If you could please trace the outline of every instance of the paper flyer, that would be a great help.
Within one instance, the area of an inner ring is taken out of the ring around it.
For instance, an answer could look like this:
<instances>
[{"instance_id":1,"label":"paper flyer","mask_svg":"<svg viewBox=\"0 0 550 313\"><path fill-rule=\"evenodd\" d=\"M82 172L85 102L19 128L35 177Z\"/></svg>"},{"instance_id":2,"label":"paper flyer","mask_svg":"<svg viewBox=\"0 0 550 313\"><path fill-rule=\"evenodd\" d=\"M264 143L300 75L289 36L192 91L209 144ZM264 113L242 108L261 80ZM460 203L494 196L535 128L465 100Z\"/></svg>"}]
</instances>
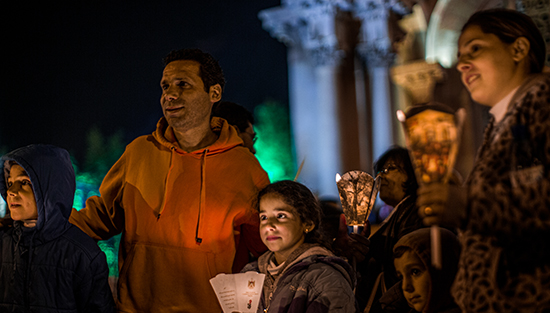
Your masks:
<instances>
[{"instance_id":1,"label":"paper flyer","mask_svg":"<svg viewBox=\"0 0 550 313\"><path fill-rule=\"evenodd\" d=\"M336 178L339 194L346 220L348 226L363 226L373 208L379 185L379 179L375 179L369 174L365 172L356 170L347 172L341 176L337 174Z\"/></svg>"},{"instance_id":2,"label":"paper flyer","mask_svg":"<svg viewBox=\"0 0 550 313\"><path fill-rule=\"evenodd\" d=\"M224 313L240 312L241 313L255 313L257 310L262 291L265 274L262 274L254 272L245 272L247 273L229 274L220 274L209 280L215 292Z\"/></svg>"}]
</instances>

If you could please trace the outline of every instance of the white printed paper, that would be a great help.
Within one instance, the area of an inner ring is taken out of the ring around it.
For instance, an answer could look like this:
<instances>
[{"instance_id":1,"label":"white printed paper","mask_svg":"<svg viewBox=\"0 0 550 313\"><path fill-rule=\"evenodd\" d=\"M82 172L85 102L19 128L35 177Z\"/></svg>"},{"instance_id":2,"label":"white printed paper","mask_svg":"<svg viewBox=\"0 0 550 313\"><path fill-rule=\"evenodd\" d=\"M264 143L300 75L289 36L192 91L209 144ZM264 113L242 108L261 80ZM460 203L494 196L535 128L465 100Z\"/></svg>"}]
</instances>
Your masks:
<instances>
[{"instance_id":1,"label":"white printed paper","mask_svg":"<svg viewBox=\"0 0 550 313\"><path fill-rule=\"evenodd\" d=\"M243 313L256 313L262 291L265 276L266 275L254 272L245 272L247 273L229 274L219 274L210 280L210 282L215 292L224 313L240 312Z\"/></svg>"}]
</instances>

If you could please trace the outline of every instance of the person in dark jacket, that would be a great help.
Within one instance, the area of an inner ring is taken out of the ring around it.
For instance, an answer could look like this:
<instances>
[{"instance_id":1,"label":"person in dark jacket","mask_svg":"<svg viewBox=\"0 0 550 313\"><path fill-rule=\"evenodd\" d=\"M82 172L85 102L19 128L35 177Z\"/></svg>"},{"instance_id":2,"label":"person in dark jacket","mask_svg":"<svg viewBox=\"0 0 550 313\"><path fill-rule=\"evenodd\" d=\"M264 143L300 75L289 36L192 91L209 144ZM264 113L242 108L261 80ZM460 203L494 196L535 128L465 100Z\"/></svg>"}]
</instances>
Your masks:
<instances>
[{"instance_id":1,"label":"person in dark jacket","mask_svg":"<svg viewBox=\"0 0 550 313\"><path fill-rule=\"evenodd\" d=\"M0 171L3 183L0 183L0 193L7 203L13 226L0 229L0 312L114 312L114 302L108 282L108 268L105 255L94 241L77 227L67 222L72 208L75 186L75 176L68 152L63 149L49 145L30 145L13 151L2 157L0 164Z\"/></svg>"},{"instance_id":2,"label":"person in dark jacket","mask_svg":"<svg viewBox=\"0 0 550 313\"><path fill-rule=\"evenodd\" d=\"M388 288L399 282L393 262L393 249L398 240L405 235L424 226L417 212L416 201L416 194L418 187L412 163L407 149L398 146L394 146L387 150L377 161L374 166L375 173L380 176L381 181L379 189L379 197L385 203L395 208L380 225L376 232L370 236L370 249L363 262L358 262L357 269L361 276L356 292L357 297L361 310L368 308L368 312L382 312L379 300ZM402 303L404 309L408 308L407 303Z\"/></svg>"}]
</instances>

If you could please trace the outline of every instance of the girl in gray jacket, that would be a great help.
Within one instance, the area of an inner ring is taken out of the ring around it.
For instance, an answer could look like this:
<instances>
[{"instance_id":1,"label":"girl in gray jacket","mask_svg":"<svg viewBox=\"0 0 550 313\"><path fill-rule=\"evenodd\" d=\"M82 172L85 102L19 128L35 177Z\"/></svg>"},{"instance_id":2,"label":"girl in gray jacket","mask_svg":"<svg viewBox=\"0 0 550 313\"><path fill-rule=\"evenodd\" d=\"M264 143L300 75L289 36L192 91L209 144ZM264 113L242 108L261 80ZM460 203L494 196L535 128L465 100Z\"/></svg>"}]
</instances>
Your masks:
<instances>
[{"instance_id":1,"label":"girl in gray jacket","mask_svg":"<svg viewBox=\"0 0 550 313\"><path fill-rule=\"evenodd\" d=\"M336 256L328 249L319 229L321 212L318 201L307 187L294 181L280 181L267 186L258 194L258 208L260 220L260 236L270 251L262 255L258 261L248 264L242 271L257 271L266 274L263 289L263 293L257 312L321 312L356 312L357 310L353 289L355 285L355 275L350 265L344 260Z\"/></svg>"}]
</instances>

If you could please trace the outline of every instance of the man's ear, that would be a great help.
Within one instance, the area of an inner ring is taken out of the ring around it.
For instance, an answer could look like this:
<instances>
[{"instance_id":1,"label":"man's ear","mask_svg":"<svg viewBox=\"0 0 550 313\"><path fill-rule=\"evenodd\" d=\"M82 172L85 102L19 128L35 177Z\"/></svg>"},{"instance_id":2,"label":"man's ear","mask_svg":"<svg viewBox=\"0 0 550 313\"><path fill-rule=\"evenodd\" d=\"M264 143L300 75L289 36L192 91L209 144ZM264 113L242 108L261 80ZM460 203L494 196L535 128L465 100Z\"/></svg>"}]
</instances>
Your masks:
<instances>
[{"instance_id":1,"label":"man's ear","mask_svg":"<svg viewBox=\"0 0 550 313\"><path fill-rule=\"evenodd\" d=\"M514 61L519 62L528 56L530 49L530 44L529 40L524 37L518 37L512 45L512 53Z\"/></svg>"},{"instance_id":2,"label":"man's ear","mask_svg":"<svg viewBox=\"0 0 550 313\"><path fill-rule=\"evenodd\" d=\"M213 103L217 102L221 100L222 90L222 89L219 83L210 87L209 94L211 102Z\"/></svg>"}]
</instances>

